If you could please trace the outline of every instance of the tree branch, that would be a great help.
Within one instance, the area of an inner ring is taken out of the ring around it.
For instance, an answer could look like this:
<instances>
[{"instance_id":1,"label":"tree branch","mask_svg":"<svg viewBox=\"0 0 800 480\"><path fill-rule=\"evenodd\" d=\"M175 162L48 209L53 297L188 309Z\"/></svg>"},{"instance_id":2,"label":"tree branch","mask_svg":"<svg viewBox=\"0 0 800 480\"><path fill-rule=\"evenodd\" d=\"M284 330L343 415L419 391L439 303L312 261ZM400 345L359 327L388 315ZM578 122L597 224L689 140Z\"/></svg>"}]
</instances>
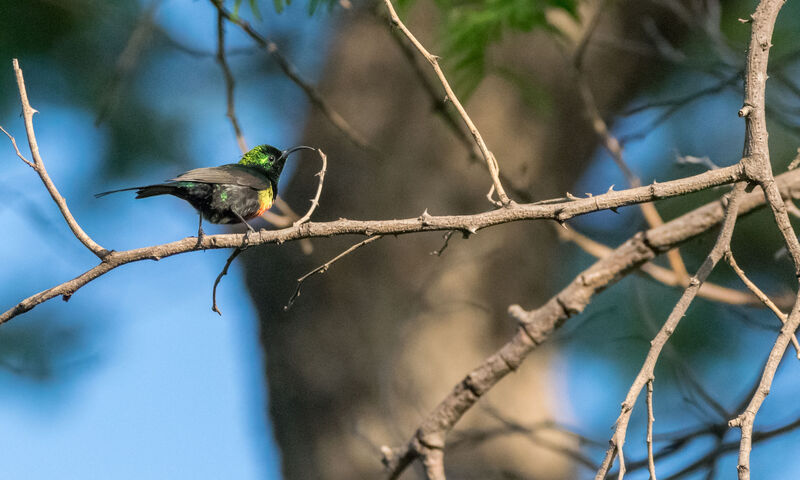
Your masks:
<instances>
[{"instance_id":1,"label":"tree branch","mask_svg":"<svg viewBox=\"0 0 800 480\"><path fill-rule=\"evenodd\" d=\"M33 127L33 115L38 111L31 107L28 99L22 71L16 58L12 62L20 95L23 116L29 145L33 160L33 168L37 172L46 188L57 205L65 220L75 237L99 258L103 260L110 252L98 244L81 228L70 212L65 200L60 194L48 174L40 154ZM16 146L16 142L12 138L12 142L23 160Z\"/></svg>"},{"instance_id":2,"label":"tree branch","mask_svg":"<svg viewBox=\"0 0 800 480\"><path fill-rule=\"evenodd\" d=\"M226 88L226 98L227 108L226 115L232 124L238 145L242 153L246 153L248 149L235 112L234 96L235 80L227 62L225 48L225 28L224 21L226 19L218 7L217 24L217 49L216 58L223 72Z\"/></svg>"},{"instance_id":3,"label":"tree branch","mask_svg":"<svg viewBox=\"0 0 800 480\"><path fill-rule=\"evenodd\" d=\"M607 288L638 267L670 249L707 231L720 223L724 216L723 201L719 200L694 210L661 226L635 235L612 252L575 277L572 282L538 309L527 311L518 305L509 306L509 314L520 322L514 337L472 371L426 416L407 445L395 448L382 447L383 461L388 471L388 478L396 480L414 459L423 458L444 447L447 434L467 411L487 392L505 376L518 368L530 352L549 338L551 334L567 320L583 311L597 293ZM738 211L741 216L764 204L765 200L760 192L755 191L742 196ZM787 172L777 179L785 194L800 195L793 183L786 183L794 172ZM797 179L800 188L800 175Z\"/></svg>"},{"instance_id":4,"label":"tree branch","mask_svg":"<svg viewBox=\"0 0 800 480\"><path fill-rule=\"evenodd\" d=\"M419 217L395 220L360 221L343 219L330 222L311 222L279 230L262 230L250 236L248 241L251 246L269 243L280 243L308 238L350 234L368 235L395 235L421 232L457 230L467 235L476 233L482 229L505 223L527 220L548 219L564 222L570 218L592 212L687 194L738 180L742 172L736 165L726 168L702 173L695 176L622 191L614 191L592 197L552 203L526 204L513 204L506 208L470 215L432 216L426 212ZM205 249L235 248L243 244L244 234L205 235L199 245L196 237L189 237L169 243L124 251L114 251L104 256L102 263L73 279L29 297L4 313L0 315L1 324L41 303L57 296L69 296L89 282L115 268L128 263L149 259L156 260L170 256ZM800 181L800 169L782 175L785 186Z\"/></svg>"},{"instance_id":5,"label":"tree branch","mask_svg":"<svg viewBox=\"0 0 800 480\"><path fill-rule=\"evenodd\" d=\"M347 139L360 148L368 150L375 151L363 137L335 110L329 104L311 83L302 78L297 70L279 50L277 45L270 39L262 36L253 29L248 22L232 15L229 11L225 9L220 0L210 0L225 19L238 26L272 57L287 77L305 92L311 103L322 112L325 116Z\"/></svg>"},{"instance_id":6,"label":"tree branch","mask_svg":"<svg viewBox=\"0 0 800 480\"><path fill-rule=\"evenodd\" d=\"M431 65L445 90L448 97L458 111L468 128L479 148L483 156L486 163L492 179L494 188L502 205L509 205L510 201L499 179L499 167L493 154L488 148L479 131L456 96L449 84L438 62L438 57L429 53L425 47L421 44L400 19L395 10L390 0L383 0L389 13L392 25L399 28Z\"/></svg>"}]
</instances>

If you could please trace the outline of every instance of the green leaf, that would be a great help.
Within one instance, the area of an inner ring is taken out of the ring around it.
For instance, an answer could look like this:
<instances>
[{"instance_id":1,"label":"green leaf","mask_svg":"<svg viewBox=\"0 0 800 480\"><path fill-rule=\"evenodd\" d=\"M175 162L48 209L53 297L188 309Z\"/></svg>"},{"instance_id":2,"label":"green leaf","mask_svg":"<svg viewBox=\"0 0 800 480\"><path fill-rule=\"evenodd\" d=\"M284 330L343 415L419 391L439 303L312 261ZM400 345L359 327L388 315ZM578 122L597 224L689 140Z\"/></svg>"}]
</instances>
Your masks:
<instances>
[{"instance_id":1,"label":"green leaf","mask_svg":"<svg viewBox=\"0 0 800 480\"><path fill-rule=\"evenodd\" d=\"M262 21L262 17L259 10L257 3L257 0L249 0L249 2L250 8L254 16L258 21ZM277 2L281 0L275 0Z\"/></svg>"},{"instance_id":2,"label":"green leaf","mask_svg":"<svg viewBox=\"0 0 800 480\"><path fill-rule=\"evenodd\" d=\"M528 32L538 29L552 30L545 16L547 9L552 8L564 10L573 15L577 14L577 0L434 0L437 6L445 16L443 31L444 55L446 64L451 68L454 87L460 95L469 96L479 84L486 72L486 56L488 48L502 39L504 33L509 31Z\"/></svg>"}]
</instances>

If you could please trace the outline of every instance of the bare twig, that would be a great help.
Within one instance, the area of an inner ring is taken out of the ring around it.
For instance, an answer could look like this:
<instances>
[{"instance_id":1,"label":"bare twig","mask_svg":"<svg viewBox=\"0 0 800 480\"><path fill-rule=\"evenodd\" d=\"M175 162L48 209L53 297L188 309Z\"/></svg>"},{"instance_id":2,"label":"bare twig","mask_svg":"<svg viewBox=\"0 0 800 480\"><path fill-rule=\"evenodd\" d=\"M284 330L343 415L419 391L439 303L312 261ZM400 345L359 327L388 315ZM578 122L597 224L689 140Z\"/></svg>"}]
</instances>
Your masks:
<instances>
[{"instance_id":1,"label":"bare twig","mask_svg":"<svg viewBox=\"0 0 800 480\"><path fill-rule=\"evenodd\" d=\"M216 298L217 287L221 280L223 276L227 275L229 269L231 265L235 259L245 249L237 246L227 260L222 270L215 280L212 291L212 311L216 312L221 316L222 315L221 311L218 307L217 303Z\"/></svg>"},{"instance_id":2,"label":"bare twig","mask_svg":"<svg viewBox=\"0 0 800 480\"><path fill-rule=\"evenodd\" d=\"M288 301L284 308L285 311L289 309L300 295L303 282L309 277L315 274L322 274L326 272L332 264L356 250L366 245L378 240L383 237L380 234L362 241L350 247L328 261L305 274L297 279L297 283L295 291Z\"/></svg>"},{"instance_id":3,"label":"bare twig","mask_svg":"<svg viewBox=\"0 0 800 480\"><path fill-rule=\"evenodd\" d=\"M396 12L390 0L383 0L389 13L392 25L399 28L431 65L445 90L447 96L458 111L468 128L479 148L486 163L493 182L493 185L502 205L507 205L511 202L502 185L499 178L499 167L493 154L488 148L479 131L456 96L449 84L438 62L438 57L429 53L427 50L402 22Z\"/></svg>"},{"instance_id":4,"label":"bare twig","mask_svg":"<svg viewBox=\"0 0 800 480\"><path fill-rule=\"evenodd\" d=\"M12 144L17 156L25 163L29 166L35 170L36 166L31 162L25 158L23 154L20 151L17 145L15 138L0 125L0 130L8 137Z\"/></svg>"},{"instance_id":5,"label":"bare twig","mask_svg":"<svg viewBox=\"0 0 800 480\"><path fill-rule=\"evenodd\" d=\"M727 262L749 290L768 308L772 311L783 324L785 324L787 320L787 315L777 307L773 301L748 278L743 270L738 265L733 256L732 252L728 251L725 256ZM797 354L797 358L800 359L800 345L795 335L792 333L792 343L794 346Z\"/></svg>"},{"instance_id":6,"label":"bare twig","mask_svg":"<svg viewBox=\"0 0 800 480\"><path fill-rule=\"evenodd\" d=\"M311 201L311 206L304 216L300 218L293 223L293 227L296 227L308 221L318 205L322 190L327 167L327 155L320 149L315 149L319 155L322 162L322 169L315 175L319 177L319 181L315 197Z\"/></svg>"},{"instance_id":7,"label":"bare twig","mask_svg":"<svg viewBox=\"0 0 800 480\"><path fill-rule=\"evenodd\" d=\"M450 240L454 232L455 231L448 231L443 235L443 239L444 241L441 247L437 250L430 252L430 255L441 256L443 252L447 249Z\"/></svg>"},{"instance_id":8,"label":"bare twig","mask_svg":"<svg viewBox=\"0 0 800 480\"><path fill-rule=\"evenodd\" d=\"M227 62L225 48L225 18L220 10L218 10L217 21L217 49L216 58L223 72L226 86L226 96L227 110L226 115L232 124L238 145L242 153L246 153L248 149L235 112L234 96L235 80Z\"/></svg>"},{"instance_id":9,"label":"bare twig","mask_svg":"<svg viewBox=\"0 0 800 480\"><path fill-rule=\"evenodd\" d=\"M648 468L650 480L657 480L655 469L655 464L653 454L653 424L655 420L653 410L653 378L650 378L647 384L647 394L646 398L647 408L647 423L646 442L647 446Z\"/></svg>"},{"instance_id":10,"label":"bare twig","mask_svg":"<svg viewBox=\"0 0 800 480\"><path fill-rule=\"evenodd\" d=\"M22 110L28 141L34 164L33 168L37 172L48 191L61 212L66 222L75 236L82 243L99 258L103 260L110 252L98 244L83 230L71 214L65 200L60 194L48 174L40 154L33 127L33 115L38 111L31 107L28 99L22 71L16 58L12 62L15 73L22 106Z\"/></svg>"},{"instance_id":11,"label":"bare twig","mask_svg":"<svg viewBox=\"0 0 800 480\"><path fill-rule=\"evenodd\" d=\"M651 347L641 368L622 403L621 412L615 423L615 428L603 461L595 476L595 480L603 480L611 467L615 456L622 451L625 441L629 420L638 397L645 384L652 379L656 363L664 346L685 314L698 292L700 287L729 247L732 234L739 211L739 207L747 182L739 182L734 187L732 192L728 198L724 222L714 246L684 292L655 338L651 342Z\"/></svg>"},{"instance_id":12,"label":"bare twig","mask_svg":"<svg viewBox=\"0 0 800 480\"><path fill-rule=\"evenodd\" d=\"M224 18L238 26L272 57L287 77L305 92L312 104L321 111L326 118L350 141L360 148L375 152L375 150L337 111L333 109L313 85L302 77L297 70L280 51L274 42L256 32L249 23L237 16L233 16L229 11L225 9L220 0L210 0Z\"/></svg>"}]
</instances>

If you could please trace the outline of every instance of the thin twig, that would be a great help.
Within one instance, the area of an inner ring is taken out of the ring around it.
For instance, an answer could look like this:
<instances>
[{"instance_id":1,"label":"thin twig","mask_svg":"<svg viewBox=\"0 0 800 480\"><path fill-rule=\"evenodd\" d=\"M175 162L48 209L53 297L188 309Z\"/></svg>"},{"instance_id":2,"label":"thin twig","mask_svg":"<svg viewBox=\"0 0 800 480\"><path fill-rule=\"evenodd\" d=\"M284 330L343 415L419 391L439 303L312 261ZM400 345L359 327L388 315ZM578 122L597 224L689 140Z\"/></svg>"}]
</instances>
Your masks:
<instances>
[{"instance_id":1,"label":"thin twig","mask_svg":"<svg viewBox=\"0 0 800 480\"><path fill-rule=\"evenodd\" d=\"M728 198L724 222L714 246L697 272L691 279L688 286L658 333L651 342L651 346L641 368L622 403L621 412L615 423L615 428L603 461L595 476L595 480L604 480L616 455L622 451L631 415L637 399L643 387L652 378L656 363L664 346L685 314L698 292L700 287L729 247L730 241L739 211L739 205L746 187L746 182L738 182Z\"/></svg>"},{"instance_id":2,"label":"thin twig","mask_svg":"<svg viewBox=\"0 0 800 480\"><path fill-rule=\"evenodd\" d=\"M452 236L455 232L451 230L447 232L442 236L444 241L442 246L438 249L431 252L430 251L430 255L441 256L443 252L447 249L450 240Z\"/></svg>"},{"instance_id":3,"label":"thin twig","mask_svg":"<svg viewBox=\"0 0 800 480\"><path fill-rule=\"evenodd\" d=\"M787 320L787 315L777 307L773 301L747 277L744 271L740 268L735 260L731 251L727 251L725 257L726 261L749 290L755 294L760 301L775 314L780 321L785 324ZM795 335L792 333L792 343L794 346L797 354L797 358L800 359L800 345Z\"/></svg>"},{"instance_id":4,"label":"thin twig","mask_svg":"<svg viewBox=\"0 0 800 480\"><path fill-rule=\"evenodd\" d=\"M15 138L0 125L0 130L9 138L17 155L22 161L35 170L36 170L36 166L31 162L25 158L23 154L20 151L17 145Z\"/></svg>"},{"instance_id":5,"label":"thin twig","mask_svg":"<svg viewBox=\"0 0 800 480\"><path fill-rule=\"evenodd\" d=\"M398 27L408 38L417 49L431 65L445 90L447 96L458 111L468 128L479 148L487 165L496 192L502 205L508 205L511 201L505 191L499 178L499 167L494 156L487 146L482 136L451 88L439 64L437 57L429 53L425 47L421 44L400 19L395 10L390 0L383 0L386 6L390 16L392 25Z\"/></svg>"},{"instance_id":6,"label":"thin twig","mask_svg":"<svg viewBox=\"0 0 800 480\"><path fill-rule=\"evenodd\" d=\"M223 72L226 86L226 96L227 110L226 115L232 124L238 145L242 153L246 153L248 149L235 112L234 98L235 80L227 62L225 48L225 18L222 13L218 9L217 22L217 49L216 58Z\"/></svg>"},{"instance_id":7,"label":"thin twig","mask_svg":"<svg viewBox=\"0 0 800 480\"><path fill-rule=\"evenodd\" d=\"M332 264L356 250L366 245L378 240L383 237L380 234L353 245L328 261L305 274L297 279L297 283L295 291L284 307L284 310L287 311L293 305L295 301L300 295L303 282L309 277L315 274L322 274L326 272Z\"/></svg>"},{"instance_id":8,"label":"thin twig","mask_svg":"<svg viewBox=\"0 0 800 480\"><path fill-rule=\"evenodd\" d=\"M221 311L218 307L217 303L216 298L217 287L221 280L223 276L227 275L229 269L232 263L238 255L245 249L237 246L227 260L222 270L215 280L212 291L212 311L216 312L221 316L222 315Z\"/></svg>"},{"instance_id":9,"label":"thin twig","mask_svg":"<svg viewBox=\"0 0 800 480\"><path fill-rule=\"evenodd\" d=\"M396 29L389 29L393 40L399 48L415 73L431 102L433 112L442 118L445 124L455 136L467 151L470 160L480 164L485 168L489 167L483 159L481 150L465 127L458 112L448 107L449 103L447 97L442 97L438 88L439 83L429 78L417 60L416 49L406 41L407 37ZM512 181L501 170L498 174L502 184L521 201L528 202L533 201L533 197L528 189L516 187ZM376 16L385 21L389 20L388 14L380 14L376 12Z\"/></svg>"},{"instance_id":10,"label":"thin twig","mask_svg":"<svg viewBox=\"0 0 800 480\"><path fill-rule=\"evenodd\" d=\"M655 463L653 455L653 424L655 420L653 410L653 378L650 378L647 383L646 404L647 402L647 427L646 438L648 462L648 469L650 477L650 480L657 480L655 469Z\"/></svg>"},{"instance_id":11,"label":"thin twig","mask_svg":"<svg viewBox=\"0 0 800 480\"><path fill-rule=\"evenodd\" d=\"M277 45L270 39L261 35L254 30L249 23L237 16L233 16L229 11L225 9L220 0L210 0L224 18L239 27L270 55L287 77L305 92L312 104L321 111L326 118L349 140L358 147L372 152L376 151L337 111L333 109L312 84L303 78L294 66L279 50Z\"/></svg>"},{"instance_id":12,"label":"thin twig","mask_svg":"<svg viewBox=\"0 0 800 480\"><path fill-rule=\"evenodd\" d=\"M308 221L318 206L322 190L327 167L327 155L320 149L315 149L319 155L322 162L322 169L315 175L319 177L319 181L315 197L311 201L311 206L304 216L293 223L293 227L296 227Z\"/></svg>"},{"instance_id":13,"label":"thin twig","mask_svg":"<svg viewBox=\"0 0 800 480\"><path fill-rule=\"evenodd\" d=\"M16 58L12 62L15 73L22 106L22 110L28 141L34 164L34 168L62 214L66 222L75 236L80 241L101 260L108 255L109 251L98 244L85 232L71 214L65 200L60 194L48 174L40 154L33 127L33 115L38 111L31 107L28 99L22 71Z\"/></svg>"}]
</instances>

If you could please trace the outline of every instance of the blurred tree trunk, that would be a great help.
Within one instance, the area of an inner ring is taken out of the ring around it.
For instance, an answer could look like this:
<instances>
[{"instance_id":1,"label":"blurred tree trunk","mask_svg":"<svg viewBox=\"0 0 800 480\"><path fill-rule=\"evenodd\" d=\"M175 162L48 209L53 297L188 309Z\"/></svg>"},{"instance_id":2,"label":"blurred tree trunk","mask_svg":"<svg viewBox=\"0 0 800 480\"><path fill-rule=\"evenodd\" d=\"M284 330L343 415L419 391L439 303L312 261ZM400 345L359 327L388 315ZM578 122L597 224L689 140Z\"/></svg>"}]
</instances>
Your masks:
<instances>
[{"instance_id":1,"label":"blurred tree trunk","mask_svg":"<svg viewBox=\"0 0 800 480\"><path fill-rule=\"evenodd\" d=\"M326 274L308 279L295 306L287 313L282 311L295 286L294 279L362 238L316 239L312 256L303 255L297 243L245 252L247 281L259 311L272 418L287 479L329 479L380 478L379 445L404 445L423 416L473 367L511 336L516 324L504 313L511 302L534 306L558 289L559 247L549 222L526 222L485 230L466 240L456 233L441 258L428 253L442 246L441 233L381 239L336 263ZM325 96L383 155L374 155L354 146L313 109L300 143L321 147L330 158L322 200L314 220L417 217L426 209L432 214L470 213L491 209L485 197L492 182L483 165L468 158L468 152L433 110L430 98L389 33L388 23L360 10L342 16L320 87ZM563 196L590 158L597 143L575 89L570 67L551 35L512 35L490 53L494 59L539 84L552 105L549 110L525 101L529 97L505 79L490 74L466 106L512 185L505 185L518 202ZM538 479L574 478L567 458L505 434L479 444L449 444L445 460L452 478L496 478L510 472ZM554 377L548 366L553 351L543 348L481 401L523 424L549 418L558 407ZM654 68L648 59L589 47L586 58L588 73L603 113L626 101ZM306 209L317 183L318 160L307 154L281 195L300 213ZM607 12L599 31L624 41L634 35L643 7L632 6ZM431 5L422 2L406 15L409 27L435 54L437 16ZM456 428L456 432L501 425L479 405ZM429 75L430 67L420 60L420 67Z\"/></svg>"}]
</instances>

